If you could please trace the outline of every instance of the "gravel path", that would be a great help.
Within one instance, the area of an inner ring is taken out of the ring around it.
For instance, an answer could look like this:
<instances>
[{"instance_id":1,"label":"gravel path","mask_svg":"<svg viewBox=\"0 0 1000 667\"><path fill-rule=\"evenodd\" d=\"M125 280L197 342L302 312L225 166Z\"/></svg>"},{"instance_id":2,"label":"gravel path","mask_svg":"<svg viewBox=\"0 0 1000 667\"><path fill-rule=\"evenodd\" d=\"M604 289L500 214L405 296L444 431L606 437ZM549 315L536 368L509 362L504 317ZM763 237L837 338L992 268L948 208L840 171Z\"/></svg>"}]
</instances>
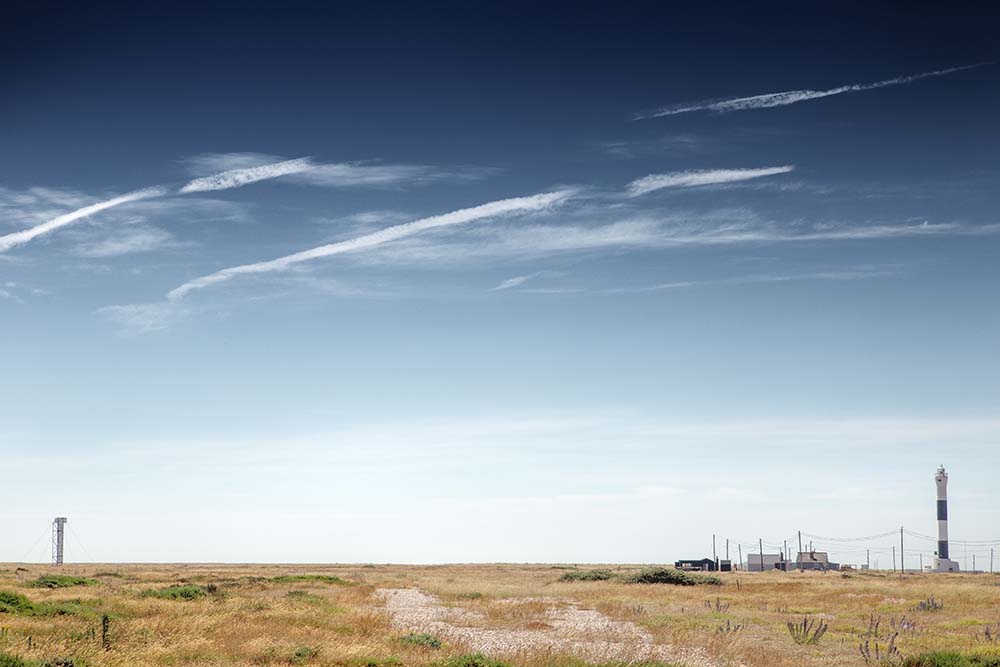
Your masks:
<instances>
[{"instance_id":1,"label":"gravel path","mask_svg":"<svg viewBox=\"0 0 1000 667\"><path fill-rule=\"evenodd\" d=\"M426 632L448 641L464 645L471 650L491 655L508 655L522 653L555 653L572 655L593 661L610 660L632 661L645 660L663 660L696 667L713 667L713 662L701 649L683 648L654 643L648 631L630 622L614 620L596 611L581 609L571 605L547 611L545 623L549 627L537 629L517 629L470 627L485 622L485 616L473 610L445 607L434 597L416 589L380 589L378 593L391 617L393 626L405 631Z\"/></svg>"}]
</instances>

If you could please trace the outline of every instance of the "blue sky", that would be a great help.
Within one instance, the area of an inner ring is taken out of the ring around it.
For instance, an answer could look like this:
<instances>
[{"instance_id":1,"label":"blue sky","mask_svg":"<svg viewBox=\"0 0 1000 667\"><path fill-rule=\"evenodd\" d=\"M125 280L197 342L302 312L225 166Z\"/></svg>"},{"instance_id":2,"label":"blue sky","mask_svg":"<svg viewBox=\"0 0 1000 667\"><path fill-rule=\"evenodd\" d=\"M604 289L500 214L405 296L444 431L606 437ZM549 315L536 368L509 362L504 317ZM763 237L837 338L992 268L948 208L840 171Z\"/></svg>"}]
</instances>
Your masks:
<instances>
[{"instance_id":1,"label":"blue sky","mask_svg":"<svg viewBox=\"0 0 1000 667\"><path fill-rule=\"evenodd\" d=\"M726 5L667 13L653 5L494 8L441 4L416 7L250 9L238 15L214 8L95 12L18 5L2 29L0 147L0 448L8 481L0 488L1 560L44 559L46 525L56 513L70 516L72 559L118 561L662 561L707 553L712 533L748 544L779 541L797 530L828 536L872 535L903 525L926 535L934 531L932 474L941 462L952 472L952 537L997 540L1000 499L990 474L1000 463L997 284L1000 81L993 17L968 7L950 13L836 10L756 12Z\"/></svg>"}]
</instances>

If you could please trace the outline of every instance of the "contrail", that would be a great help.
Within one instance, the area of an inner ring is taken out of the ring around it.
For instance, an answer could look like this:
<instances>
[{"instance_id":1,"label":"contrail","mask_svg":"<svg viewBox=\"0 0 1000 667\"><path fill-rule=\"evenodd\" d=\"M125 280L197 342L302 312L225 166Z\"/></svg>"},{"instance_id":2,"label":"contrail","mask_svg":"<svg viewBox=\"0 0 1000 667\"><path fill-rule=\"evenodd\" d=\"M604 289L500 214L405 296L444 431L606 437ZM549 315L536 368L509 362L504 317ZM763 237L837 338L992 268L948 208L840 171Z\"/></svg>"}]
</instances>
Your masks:
<instances>
[{"instance_id":1,"label":"contrail","mask_svg":"<svg viewBox=\"0 0 1000 667\"><path fill-rule=\"evenodd\" d=\"M552 192L495 201L476 206L393 226L349 240L325 245L267 261L230 267L185 283L168 293L167 298L171 301L178 301L192 291L229 280L240 275L284 271L296 264L335 255L376 246L434 228L466 223L499 216L546 209L564 201L576 193L571 188Z\"/></svg>"},{"instance_id":2,"label":"contrail","mask_svg":"<svg viewBox=\"0 0 1000 667\"><path fill-rule=\"evenodd\" d=\"M742 181L791 172L796 168L792 165L784 165L779 167L703 170L693 170L660 174L653 174L634 180L627 185L626 189L630 196L636 196L664 188L683 188Z\"/></svg>"},{"instance_id":3,"label":"contrail","mask_svg":"<svg viewBox=\"0 0 1000 667\"><path fill-rule=\"evenodd\" d=\"M165 189L158 187L152 187L123 195L78 209L62 215L28 229L0 236L0 253L26 243L39 236L49 233L83 218L87 217L107 209L123 204L143 199L160 196L167 193Z\"/></svg>"},{"instance_id":4,"label":"contrail","mask_svg":"<svg viewBox=\"0 0 1000 667\"><path fill-rule=\"evenodd\" d=\"M235 169L192 180L175 193L181 194L239 187L255 182L308 170L314 167L307 157L270 164L241 169ZM143 189L75 210L28 229L0 236L0 253L26 243L35 238L107 209L123 204L143 199L158 197L170 194L171 190L164 187L157 186Z\"/></svg>"},{"instance_id":5,"label":"contrail","mask_svg":"<svg viewBox=\"0 0 1000 667\"><path fill-rule=\"evenodd\" d=\"M192 180L180 189L179 193L186 193L228 189L242 186L252 183L291 174L299 173L314 168L309 158L299 158L276 163L246 168L228 170L217 174Z\"/></svg>"},{"instance_id":6,"label":"contrail","mask_svg":"<svg viewBox=\"0 0 1000 667\"><path fill-rule=\"evenodd\" d=\"M679 106L665 107L657 110L635 114L634 119L639 120L680 114L704 110L720 113L784 106L815 99L846 93L857 92L910 83L921 79L940 76L988 65L994 65L993 61L898 77L871 83L851 84L825 90L814 90L808 89L787 91L716 101L707 100Z\"/></svg>"}]
</instances>

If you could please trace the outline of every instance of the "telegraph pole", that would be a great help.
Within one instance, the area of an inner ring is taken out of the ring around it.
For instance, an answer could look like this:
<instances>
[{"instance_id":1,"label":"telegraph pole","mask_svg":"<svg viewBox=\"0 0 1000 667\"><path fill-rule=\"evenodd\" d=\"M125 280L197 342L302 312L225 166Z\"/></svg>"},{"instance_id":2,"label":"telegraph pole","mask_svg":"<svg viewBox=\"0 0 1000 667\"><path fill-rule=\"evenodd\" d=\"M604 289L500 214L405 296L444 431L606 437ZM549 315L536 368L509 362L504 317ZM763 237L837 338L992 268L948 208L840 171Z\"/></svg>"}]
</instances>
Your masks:
<instances>
[{"instance_id":1,"label":"telegraph pole","mask_svg":"<svg viewBox=\"0 0 1000 667\"><path fill-rule=\"evenodd\" d=\"M742 544L738 544L738 550L739 564L741 568L743 563L742 560Z\"/></svg>"},{"instance_id":2,"label":"telegraph pole","mask_svg":"<svg viewBox=\"0 0 1000 667\"><path fill-rule=\"evenodd\" d=\"M801 566L802 544L802 537L800 529L798 532L798 546L797 565L797 569L801 572Z\"/></svg>"},{"instance_id":3,"label":"telegraph pole","mask_svg":"<svg viewBox=\"0 0 1000 667\"><path fill-rule=\"evenodd\" d=\"M901 577L905 572L904 559L903 532L903 528L901 525L900 532L900 571Z\"/></svg>"},{"instance_id":4,"label":"telegraph pole","mask_svg":"<svg viewBox=\"0 0 1000 667\"><path fill-rule=\"evenodd\" d=\"M760 563L760 571L763 572L764 570L764 565L763 567L764 560L763 555L762 538L759 538Z\"/></svg>"},{"instance_id":5,"label":"telegraph pole","mask_svg":"<svg viewBox=\"0 0 1000 667\"><path fill-rule=\"evenodd\" d=\"M866 548L866 564L869 570L871 569L870 552L870 548Z\"/></svg>"},{"instance_id":6,"label":"telegraph pole","mask_svg":"<svg viewBox=\"0 0 1000 667\"><path fill-rule=\"evenodd\" d=\"M897 570L896 569L896 549L894 545L892 548L892 553L893 571Z\"/></svg>"},{"instance_id":7,"label":"telegraph pole","mask_svg":"<svg viewBox=\"0 0 1000 667\"><path fill-rule=\"evenodd\" d=\"M716 552L716 536L714 533L712 536L713 560L718 571L718 560Z\"/></svg>"}]
</instances>

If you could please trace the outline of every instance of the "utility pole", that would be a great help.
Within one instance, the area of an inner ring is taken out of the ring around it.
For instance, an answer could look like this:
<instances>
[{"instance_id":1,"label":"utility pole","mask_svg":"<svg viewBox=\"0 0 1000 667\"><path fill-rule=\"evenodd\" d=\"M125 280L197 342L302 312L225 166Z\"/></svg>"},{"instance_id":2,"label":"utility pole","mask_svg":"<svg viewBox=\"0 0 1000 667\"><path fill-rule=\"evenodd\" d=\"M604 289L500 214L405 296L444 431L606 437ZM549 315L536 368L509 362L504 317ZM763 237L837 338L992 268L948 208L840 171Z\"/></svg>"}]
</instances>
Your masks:
<instances>
[{"instance_id":1,"label":"utility pole","mask_svg":"<svg viewBox=\"0 0 1000 667\"><path fill-rule=\"evenodd\" d=\"M994 548L991 547L990 554L990 573L993 574L993 566Z\"/></svg>"},{"instance_id":2,"label":"utility pole","mask_svg":"<svg viewBox=\"0 0 1000 667\"><path fill-rule=\"evenodd\" d=\"M866 548L866 563L867 567L870 571L871 568L870 553L870 548Z\"/></svg>"},{"instance_id":3,"label":"utility pole","mask_svg":"<svg viewBox=\"0 0 1000 667\"><path fill-rule=\"evenodd\" d=\"M920 571L923 572L924 568L923 566L922 551L919 555L920 565Z\"/></svg>"},{"instance_id":4,"label":"utility pole","mask_svg":"<svg viewBox=\"0 0 1000 667\"><path fill-rule=\"evenodd\" d=\"M742 544L738 544L738 549L739 565L741 568L743 564L742 553Z\"/></svg>"},{"instance_id":5,"label":"utility pole","mask_svg":"<svg viewBox=\"0 0 1000 667\"><path fill-rule=\"evenodd\" d=\"M760 563L760 571L763 572L764 570L764 564L763 566L764 560L763 555L762 538L759 538Z\"/></svg>"},{"instance_id":6,"label":"utility pole","mask_svg":"<svg viewBox=\"0 0 1000 667\"><path fill-rule=\"evenodd\" d=\"M904 558L903 534L904 529L901 525L900 532L900 571L901 577L905 573Z\"/></svg>"},{"instance_id":7,"label":"utility pole","mask_svg":"<svg viewBox=\"0 0 1000 667\"><path fill-rule=\"evenodd\" d=\"M797 569L801 572L801 566L802 544L802 537L800 529L798 532L798 546L797 565Z\"/></svg>"},{"instance_id":8,"label":"utility pole","mask_svg":"<svg viewBox=\"0 0 1000 667\"><path fill-rule=\"evenodd\" d=\"M716 570L718 570L718 560L716 552L716 536L714 533L712 536L713 562L716 566Z\"/></svg>"},{"instance_id":9,"label":"utility pole","mask_svg":"<svg viewBox=\"0 0 1000 667\"><path fill-rule=\"evenodd\" d=\"M789 559L788 560L787 545L787 540L783 540L783 545L782 560L787 562ZM787 565L786 568L787 570Z\"/></svg>"},{"instance_id":10,"label":"utility pole","mask_svg":"<svg viewBox=\"0 0 1000 667\"><path fill-rule=\"evenodd\" d=\"M894 545L892 548L892 553L893 571L897 570L896 569L896 549Z\"/></svg>"},{"instance_id":11,"label":"utility pole","mask_svg":"<svg viewBox=\"0 0 1000 667\"><path fill-rule=\"evenodd\" d=\"M972 569L974 573L976 570L976 555L977 554L973 553L973 567Z\"/></svg>"},{"instance_id":12,"label":"utility pole","mask_svg":"<svg viewBox=\"0 0 1000 667\"><path fill-rule=\"evenodd\" d=\"M729 547L729 538L726 538L726 561L730 560Z\"/></svg>"}]
</instances>

